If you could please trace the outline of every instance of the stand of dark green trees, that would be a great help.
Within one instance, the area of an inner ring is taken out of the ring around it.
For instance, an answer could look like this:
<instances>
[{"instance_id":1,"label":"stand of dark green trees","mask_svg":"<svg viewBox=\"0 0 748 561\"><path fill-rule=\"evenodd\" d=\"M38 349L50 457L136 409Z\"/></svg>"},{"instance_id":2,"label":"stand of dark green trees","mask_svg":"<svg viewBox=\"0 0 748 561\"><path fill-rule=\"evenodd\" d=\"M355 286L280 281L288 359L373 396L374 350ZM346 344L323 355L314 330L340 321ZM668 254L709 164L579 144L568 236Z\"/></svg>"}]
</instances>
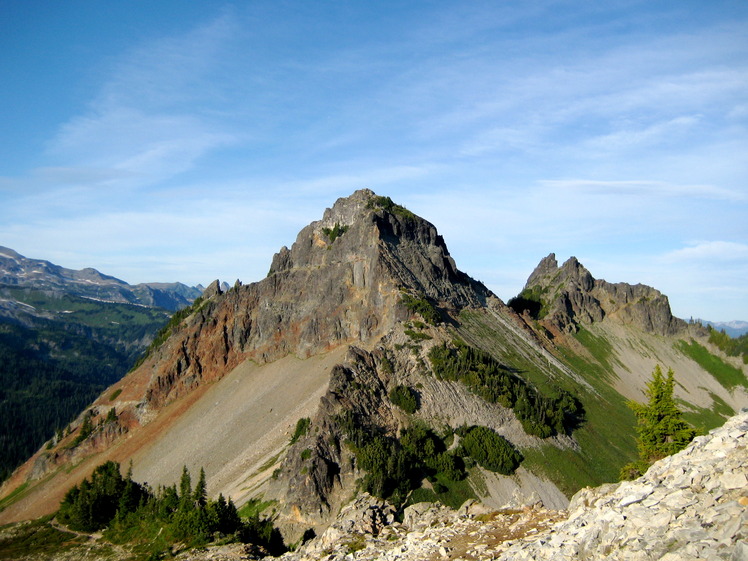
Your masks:
<instances>
[{"instance_id":1,"label":"stand of dark green trees","mask_svg":"<svg viewBox=\"0 0 748 561\"><path fill-rule=\"evenodd\" d=\"M522 460L522 456L501 436L486 427L465 427L456 432L462 439L461 444L453 451L448 450L445 441L426 425L418 423L402 431L399 438L384 434L375 427L368 426L363 419L350 412L346 412L336 418L339 427L347 436L347 443L355 454L357 465L366 472L360 487L375 496L386 499L397 506L404 504L410 492L420 487L424 478L434 481L438 480L456 482L462 480L467 476L466 463L477 463L486 469L507 475L514 472Z\"/></svg>"},{"instance_id":2,"label":"stand of dark green trees","mask_svg":"<svg viewBox=\"0 0 748 561\"><path fill-rule=\"evenodd\" d=\"M527 433L543 438L558 434L569 433L574 425L578 424L584 413L581 403L571 394L562 389L557 389L554 397L544 396L527 382L509 370L489 354L469 346L457 340L453 347L446 344L433 347L429 353L429 357L434 374L440 379L460 381L472 391L488 402L497 403L513 409Z\"/></svg>"},{"instance_id":3,"label":"stand of dark green trees","mask_svg":"<svg viewBox=\"0 0 748 561\"><path fill-rule=\"evenodd\" d=\"M109 385L120 379L133 359L115 347L75 333L68 327L39 319L34 330L23 326L0 322L0 482L7 478L17 466L27 459L58 430L63 429Z\"/></svg>"},{"instance_id":4,"label":"stand of dark green trees","mask_svg":"<svg viewBox=\"0 0 748 561\"><path fill-rule=\"evenodd\" d=\"M241 519L231 499L226 500L221 494L215 501L208 498L204 470L201 470L199 479L193 490L189 471L184 467L179 486L158 487L155 492L147 486L133 481L129 471L123 478L118 463L108 461L95 469L91 477L69 490L61 503L56 519L74 530L89 532L103 530L103 536L114 543L145 544L156 558L175 544L182 544L186 547L195 547L215 541L253 543L266 549L269 554L278 555L285 551L281 535L271 522L255 516L248 519Z\"/></svg>"}]
</instances>

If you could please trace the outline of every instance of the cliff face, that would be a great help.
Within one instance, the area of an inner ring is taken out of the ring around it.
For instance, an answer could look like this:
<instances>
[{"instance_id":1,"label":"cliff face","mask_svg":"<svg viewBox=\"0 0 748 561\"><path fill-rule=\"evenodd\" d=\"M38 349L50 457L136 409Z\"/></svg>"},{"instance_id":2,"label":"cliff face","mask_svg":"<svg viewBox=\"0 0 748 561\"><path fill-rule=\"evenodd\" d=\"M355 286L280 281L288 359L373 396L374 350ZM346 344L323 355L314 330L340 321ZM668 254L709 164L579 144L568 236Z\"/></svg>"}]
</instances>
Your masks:
<instances>
[{"instance_id":1,"label":"cliff face","mask_svg":"<svg viewBox=\"0 0 748 561\"><path fill-rule=\"evenodd\" d=\"M542 260L530 276L520 296L525 302L517 302L520 308L531 310L550 327L552 331L575 332L579 325L595 323L607 318L632 326L645 332L661 335L674 335L687 329L686 323L672 315L667 297L654 288L641 284L611 283L593 278L589 271L574 257L569 258L560 268L552 252Z\"/></svg>"},{"instance_id":2,"label":"cliff face","mask_svg":"<svg viewBox=\"0 0 748 561\"><path fill-rule=\"evenodd\" d=\"M274 256L268 277L257 283L238 285L226 292L206 290L207 301L184 322L184 327L146 363L152 373L146 396L149 406L159 406L181 395L203 381L210 381L220 377L243 360L250 359L261 363L270 362L288 354L307 357L353 341L364 345L376 340L409 315L402 303L403 292L424 297L445 310L483 304L490 293L484 286L458 271L442 239L433 225L368 190L361 190L346 198L338 200L332 208L325 211L323 219L302 229L291 249L284 247Z\"/></svg>"}]
</instances>

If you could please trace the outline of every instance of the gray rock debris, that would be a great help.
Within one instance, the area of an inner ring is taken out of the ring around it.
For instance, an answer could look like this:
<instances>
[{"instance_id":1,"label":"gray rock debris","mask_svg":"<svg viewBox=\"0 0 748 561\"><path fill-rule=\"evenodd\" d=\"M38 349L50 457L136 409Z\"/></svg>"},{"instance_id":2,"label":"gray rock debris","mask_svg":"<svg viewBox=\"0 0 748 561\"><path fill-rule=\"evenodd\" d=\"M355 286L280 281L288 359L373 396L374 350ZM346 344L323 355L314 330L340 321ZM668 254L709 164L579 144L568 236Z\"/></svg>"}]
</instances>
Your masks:
<instances>
[{"instance_id":1,"label":"gray rock debris","mask_svg":"<svg viewBox=\"0 0 748 561\"><path fill-rule=\"evenodd\" d=\"M748 412L743 412L706 436L696 438L688 448L653 465L644 476L635 481L579 491L571 501L568 520L556 526L550 533L514 544L498 558L506 561L524 559L540 560L553 559L659 560L672 561L687 559L730 560L748 560L748 435Z\"/></svg>"},{"instance_id":2,"label":"gray rock debris","mask_svg":"<svg viewBox=\"0 0 748 561\"><path fill-rule=\"evenodd\" d=\"M411 561L432 560L502 561L533 560L681 561L694 559L748 561L748 411L744 410L708 435L697 438L682 452L657 462L639 480L583 489L572 498L568 512L545 509L539 504L491 512L472 500L456 511L438 504L419 503L405 509L402 523L394 522L394 508L384 501L364 494L343 509L331 528L298 550L284 555L282 561ZM235 545L207 549L184 558L192 561L203 560L228 561L256 558L257 553Z\"/></svg>"}]
</instances>

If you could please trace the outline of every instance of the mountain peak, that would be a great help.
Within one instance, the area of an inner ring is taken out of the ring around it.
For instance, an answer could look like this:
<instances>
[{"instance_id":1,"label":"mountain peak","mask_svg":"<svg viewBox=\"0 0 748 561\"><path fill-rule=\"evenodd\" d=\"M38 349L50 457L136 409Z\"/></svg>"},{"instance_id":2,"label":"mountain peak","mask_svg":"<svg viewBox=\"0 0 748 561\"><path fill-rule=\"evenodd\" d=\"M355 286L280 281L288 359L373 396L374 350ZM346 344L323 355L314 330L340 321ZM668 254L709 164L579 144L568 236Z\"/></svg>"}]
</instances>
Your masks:
<instances>
[{"instance_id":1,"label":"mountain peak","mask_svg":"<svg viewBox=\"0 0 748 561\"><path fill-rule=\"evenodd\" d=\"M686 323L672 315L667 297L654 288L642 284L612 283L596 279L573 255L559 267L555 254L551 253L542 259L529 278L520 296L509 303L520 312L526 309L543 321L553 332L576 332L580 325L598 322L607 317L624 324L636 326L644 331L664 335L674 334L686 327Z\"/></svg>"},{"instance_id":2,"label":"mountain peak","mask_svg":"<svg viewBox=\"0 0 748 561\"><path fill-rule=\"evenodd\" d=\"M162 347L153 358L157 371L151 381L147 400L156 407L183 394L199 383L220 377L232 366L249 357L259 363L271 362L290 354L303 358L353 343L368 347L413 313L406 303L408 297L432 308L437 316L444 317L464 307L484 305L491 293L485 286L458 270L443 240L433 225L385 197L378 196L369 190L360 190L340 200L324 212L323 220L313 222L301 230L290 249L285 246L274 256L268 277L258 282L235 287L202 303L185 321L173 340Z\"/></svg>"},{"instance_id":3,"label":"mountain peak","mask_svg":"<svg viewBox=\"0 0 748 561\"><path fill-rule=\"evenodd\" d=\"M350 279L346 281L355 287L368 290L377 282L379 290L385 286L395 289L416 292L448 307L462 307L484 303L490 292L482 285L458 270L443 240L434 225L394 202L389 197L377 196L372 190L362 189L345 198L338 199L332 207L325 210L322 220L313 222L301 230L291 249L284 247L273 257L270 274L288 274L292 271L350 268Z\"/></svg>"},{"instance_id":4,"label":"mountain peak","mask_svg":"<svg viewBox=\"0 0 748 561\"><path fill-rule=\"evenodd\" d=\"M376 194L372 191L368 189L361 189L356 191L347 197L342 197L337 200L332 207L325 210L322 221L319 222L321 227L333 227L337 224L349 226L360 216L363 211L372 205L372 201L377 198Z\"/></svg>"}]
</instances>

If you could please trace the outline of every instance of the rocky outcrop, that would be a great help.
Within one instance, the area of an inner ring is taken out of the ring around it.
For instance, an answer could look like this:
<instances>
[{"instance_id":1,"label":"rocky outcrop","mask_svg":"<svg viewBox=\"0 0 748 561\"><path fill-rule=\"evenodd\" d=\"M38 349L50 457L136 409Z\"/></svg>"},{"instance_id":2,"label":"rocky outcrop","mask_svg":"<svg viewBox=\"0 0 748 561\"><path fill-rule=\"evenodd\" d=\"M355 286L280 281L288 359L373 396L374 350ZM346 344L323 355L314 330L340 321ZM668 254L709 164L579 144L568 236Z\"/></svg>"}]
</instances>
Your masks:
<instances>
[{"instance_id":1,"label":"rocky outcrop","mask_svg":"<svg viewBox=\"0 0 748 561\"><path fill-rule=\"evenodd\" d=\"M380 501L361 498L341 512L330 531L294 552L282 556L286 561L339 560L388 560L413 561L425 559L518 560L664 560L703 559L741 561L748 557L748 479L746 469L748 457L748 411L744 411L711 433L695 439L686 449L653 465L644 476L635 481L584 489L575 495L567 511L550 511L540 504L514 505L492 512L472 500L457 512L437 504L416 504L405 509L402 522L386 523L392 508Z\"/></svg>"},{"instance_id":2,"label":"rocky outcrop","mask_svg":"<svg viewBox=\"0 0 748 561\"><path fill-rule=\"evenodd\" d=\"M246 285L237 284L224 294L215 282L205 291L203 304L184 321L180 330L145 365L152 373L146 399L151 407L159 407L203 382L218 379L241 361L271 362L288 354L306 357L349 343L366 345L384 335L399 321L411 315L402 303L403 291L425 299L446 310L483 304L490 293L484 286L457 270L443 240L433 225L368 190L360 190L347 198L339 199L332 208L325 211L323 219L302 229L291 249L284 247L274 256L268 277L259 282Z\"/></svg>"},{"instance_id":3,"label":"rocky outcrop","mask_svg":"<svg viewBox=\"0 0 748 561\"><path fill-rule=\"evenodd\" d=\"M542 260L530 276L515 306L534 311L536 318L541 320L554 331L570 333L577 331L580 325L589 324L608 318L637 328L643 331L660 335L674 335L687 329L687 323L672 315L667 297L652 287L640 284L632 285L625 283L609 283L603 280L596 280L576 258L572 257L559 267L555 256L552 252Z\"/></svg>"},{"instance_id":4,"label":"rocky outcrop","mask_svg":"<svg viewBox=\"0 0 748 561\"><path fill-rule=\"evenodd\" d=\"M569 559L650 560L673 561L688 559L740 560L748 558L748 481L746 468L748 460L748 412L744 411L707 436L698 437L683 451L658 462L642 477L635 481L579 491L571 501L568 520L556 526L553 531L532 541L515 544L499 558L504 560L531 559Z\"/></svg>"},{"instance_id":5,"label":"rocky outcrop","mask_svg":"<svg viewBox=\"0 0 748 561\"><path fill-rule=\"evenodd\" d=\"M134 421L130 411L112 419L107 418L108 409L93 407L80 416L75 422L71 424L72 432L59 439L56 435L51 442L54 446L44 450L35 457L28 476L29 480L38 480L61 465L72 465L86 457L106 449L113 443L128 432L128 425ZM83 440L78 439L83 421L87 416L92 426L91 434Z\"/></svg>"},{"instance_id":6,"label":"rocky outcrop","mask_svg":"<svg viewBox=\"0 0 748 561\"><path fill-rule=\"evenodd\" d=\"M387 397L388 373L381 367L386 353L381 347L370 352L351 346L344 361L333 368L327 393L323 396L317 413L311 421L310 430L288 452L268 490L269 496L280 496L283 507L276 521L288 535L294 536L311 527L318 529L326 526L349 497L355 479L361 475L357 470L353 454L344 443L346 436L336 418L343 414L349 414L365 423L373 431L383 431L394 434L398 424Z\"/></svg>"}]
</instances>

